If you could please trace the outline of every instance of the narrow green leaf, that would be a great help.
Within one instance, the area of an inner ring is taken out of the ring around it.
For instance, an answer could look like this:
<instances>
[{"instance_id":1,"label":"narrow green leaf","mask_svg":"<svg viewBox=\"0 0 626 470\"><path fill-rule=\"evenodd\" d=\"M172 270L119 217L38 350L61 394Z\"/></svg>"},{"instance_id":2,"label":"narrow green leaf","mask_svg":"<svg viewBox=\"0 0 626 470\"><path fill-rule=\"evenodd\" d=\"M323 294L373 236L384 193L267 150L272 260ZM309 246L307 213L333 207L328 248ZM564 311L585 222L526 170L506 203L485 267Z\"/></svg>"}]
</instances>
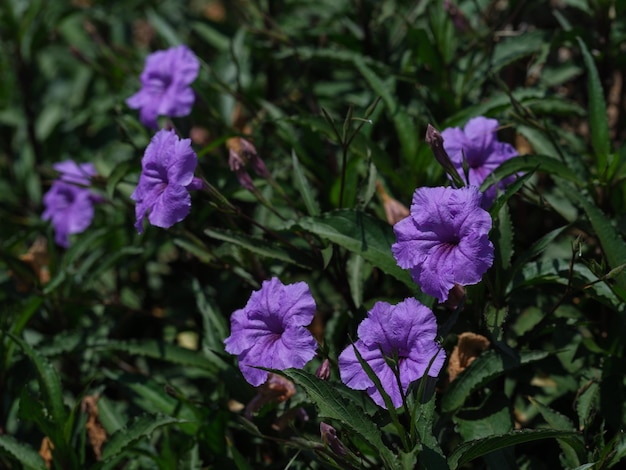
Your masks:
<instances>
[{"instance_id":1,"label":"narrow green leaf","mask_svg":"<svg viewBox=\"0 0 626 470\"><path fill-rule=\"evenodd\" d=\"M45 403L49 411L52 420L58 426L63 426L68 418L63 400L61 383L59 375L52 365L38 352L33 349L30 345L20 338L9 333L12 340L18 344L24 353L31 361L36 368L41 389L45 395ZM62 443L54 443L58 446Z\"/></svg>"},{"instance_id":2,"label":"narrow green leaf","mask_svg":"<svg viewBox=\"0 0 626 470\"><path fill-rule=\"evenodd\" d=\"M390 225L365 213L348 209L343 209L323 214L318 217L301 218L298 223L302 228L361 256L366 260L386 273L405 283L410 288L417 289L416 285L411 278L408 272L399 267L391 251L391 246L395 241L395 236Z\"/></svg>"},{"instance_id":3,"label":"narrow green leaf","mask_svg":"<svg viewBox=\"0 0 626 470\"><path fill-rule=\"evenodd\" d=\"M183 421L167 416L151 415L145 415L133 421L131 425L126 428L120 430L111 436L105 445L102 452L102 464L117 457L121 453L128 449L141 439L149 437L155 430L164 426L182 423Z\"/></svg>"},{"instance_id":4,"label":"narrow green leaf","mask_svg":"<svg viewBox=\"0 0 626 470\"><path fill-rule=\"evenodd\" d=\"M512 158L502 163L492 174L492 175L481 184L480 190L484 191L493 184L500 181L508 176L515 174L519 172L534 170L546 173L563 178L581 186L586 183L560 161L548 156L540 155L525 155Z\"/></svg>"},{"instance_id":5,"label":"narrow green leaf","mask_svg":"<svg viewBox=\"0 0 626 470\"><path fill-rule=\"evenodd\" d=\"M626 264L626 244L618 231L613 225L610 220L589 198L573 188L568 192L572 199L578 203L583 209L587 215L599 239L610 267L614 269L622 265ZM616 285L616 293L620 296L622 300L626 300L626 273L622 272L621 274L615 277Z\"/></svg>"},{"instance_id":6,"label":"narrow green leaf","mask_svg":"<svg viewBox=\"0 0 626 470\"><path fill-rule=\"evenodd\" d=\"M216 374L229 367L216 353L209 351L194 351L170 344L154 340L147 340L143 341L112 341L94 346L94 348L104 350L125 352L125 353L144 356L162 360L168 362L197 368L205 370L212 374Z\"/></svg>"},{"instance_id":7,"label":"narrow green leaf","mask_svg":"<svg viewBox=\"0 0 626 470\"><path fill-rule=\"evenodd\" d=\"M345 426L361 436L380 453L381 458L388 469L396 468L396 457L384 444L381 438L381 432L360 407L353 402L344 399L342 395L335 392L335 389L345 387L343 384L326 382L302 370L294 369L275 372L287 377L303 388L318 408L320 418L331 418L339 421Z\"/></svg>"},{"instance_id":8,"label":"narrow green leaf","mask_svg":"<svg viewBox=\"0 0 626 470\"><path fill-rule=\"evenodd\" d=\"M350 293L356 307L360 307L363 302L364 283L371 273L371 268L367 262L365 262L362 256L352 253L346 264L346 269L348 277L348 283L350 287Z\"/></svg>"},{"instance_id":9,"label":"narrow green leaf","mask_svg":"<svg viewBox=\"0 0 626 470\"><path fill-rule=\"evenodd\" d=\"M223 341L229 334L227 322L224 316L220 314L217 308L207 296L197 278L193 278L192 283L192 288L198 309L203 321L203 336L202 347L211 351L215 350L219 350L223 348Z\"/></svg>"},{"instance_id":10,"label":"narrow green leaf","mask_svg":"<svg viewBox=\"0 0 626 470\"><path fill-rule=\"evenodd\" d=\"M568 417L557 412L551 408L532 397L528 397L532 404L536 407L551 429L565 431L574 431L574 424ZM568 468L575 468L581 465L581 461L586 460L586 451L582 436L577 436L578 439L561 440L557 438L560 446L563 451L564 458Z\"/></svg>"},{"instance_id":11,"label":"narrow green leaf","mask_svg":"<svg viewBox=\"0 0 626 470\"><path fill-rule=\"evenodd\" d=\"M443 396L441 405L443 412L450 413L460 408L470 394L480 387L506 372L522 365L538 361L546 357L550 354L545 351L521 351L518 356L514 357L495 350L491 350L483 353L474 360L469 367L462 372L451 384L449 389Z\"/></svg>"},{"instance_id":12,"label":"narrow green leaf","mask_svg":"<svg viewBox=\"0 0 626 470\"><path fill-rule=\"evenodd\" d=\"M479 457L499 449L543 439L557 438L570 440L578 437L577 433L569 431L547 430L521 430L500 435L496 435L481 439L462 443L455 449L448 459L451 469L455 469Z\"/></svg>"},{"instance_id":13,"label":"narrow green leaf","mask_svg":"<svg viewBox=\"0 0 626 470\"><path fill-rule=\"evenodd\" d=\"M312 216L316 216L320 214L320 207L313 195L313 192L305 175L294 150L292 150L292 162L294 173L294 185L299 191L308 213Z\"/></svg>"},{"instance_id":14,"label":"narrow green leaf","mask_svg":"<svg viewBox=\"0 0 626 470\"><path fill-rule=\"evenodd\" d=\"M588 423L592 410L599 405L600 391L600 385L595 381L588 384L588 385L582 392L578 394L576 402L576 409L579 421L579 429L583 430Z\"/></svg>"},{"instance_id":15,"label":"narrow green leaf","mask_svg":"<svg viewBox=\"0 0 626 470\"><path fill-rule=\"evenodd\" d=\"M393 120L403 153L406 159L411 159L415 157L418 145L416 129L410 117L406 114L393 95L395 84L390 85L384 82L376 74L365 62L360 56L356 56L353 60L354 64L376 94L381 97L389 113Z\"/></svg>"},{"instance_id":16,"label":"narrow green leaf","mask_svg":"<svg viewBox=\"0 0 626 470\"><path fill-rule=\"evenodd\" d=\"M589 121L590 125L592 146L595 153L598 173L601 178L604 178L607 166L610 149L610 144L608 120L606 104L603 90L599 74L591 54L583 40L578 36L577 40L582 53L584 63L587 69L587 77L589 100Z\"/></svg>"},{"instance_id":17,"label":"narrow green leaf","mask_svg":"<svg viewBox=\"0 0 626 470\"><path fill-rule=\"evenodd\" d=\"M266 257L292 264L305 268L310 268L308 259L305 258L301 252L294 249L286 248L280 245L252 236L237 232L227 230L205 229L204 233L208 236L212 238L234 244L252 252L260 256Z\"/></svg>"},{"instance_id":18,"label":"narrow green leaf","mask_svg":"<svg viewBox=\"0 0 626 470\"><path fill-rule=\"evenodd\" d=\"M529 248L521 253L517 256L512 269L513 273L517 272L522 266L540 254L561 234L570 226L566 225L555 229L545 235L538 240Z\"/></svg>"},{"instance_id":19,"label":"narrow green leaf","mask_svg":"<svg viewBox=\"0 0 626 470\"><path fill-rule=\"evenodd\" d=\"M412 419L415 426L415 431L422 446L422 449L419 455L420 468L436 470L449 470L449 466L437 439L433 433L433 429L435 418L435 406L436 394L433 393L431 399L427 402L422 404L418 404Z\"/></svg>"},{"instance_id":20,"label":"narrow green leaf","mask_svg":"<svg viewBox=\"0 0 626 470\"><path fill-rule=\"evenodd\" d=\"M5 434L0 436L0 453L11 456L21 464L25 470L46 470L46 466L44 461L36 450L26 444L18 441L10 435Z\"/></svg>"}]
</instances>

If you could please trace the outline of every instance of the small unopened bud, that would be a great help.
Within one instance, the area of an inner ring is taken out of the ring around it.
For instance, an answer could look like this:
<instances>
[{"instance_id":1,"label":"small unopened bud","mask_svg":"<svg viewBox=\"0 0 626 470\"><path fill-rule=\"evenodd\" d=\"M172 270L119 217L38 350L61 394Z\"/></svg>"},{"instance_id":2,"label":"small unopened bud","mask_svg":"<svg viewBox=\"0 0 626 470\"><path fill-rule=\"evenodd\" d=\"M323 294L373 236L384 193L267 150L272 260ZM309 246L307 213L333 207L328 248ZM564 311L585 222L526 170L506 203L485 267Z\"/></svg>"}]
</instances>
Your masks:
<instances>
[{"instance_id":1,"label":"small unopened bud","mask_svg":"<svg viewBox=\"0 0 626 470\"><path fill-rule=\"evenodd\" d=\"M241 186L248 190L252 192L256 191L256 188L250 176L245 168L245 164L241 156L236 150L230 149L229 152L229 165L230 169L234 172Z\"/></svg>"},{"instance_id":2,"label":"small unopened bud","mask_svg":"<svg viewBox=\"0 0 626 470\"><path fill-rule=\"evenodd\" d=\"M187 191L188 190L193 190L195 191L203 189L204 185L204 183L202 179L197 177L193 177L191 183L186 186Z\"/></svg>"},{"instance_id":3,"label":"small unopened bud","mask_svg":"<svg viewBox=\"0 0 626 470\"><path fill-rule=\"evenodd\" d=\"M263 178L268 178L271 176L265 165L263 161L259 156L256 149L253 144L244 138L240 138L241 151L246 158L250 163L253 169L257 175Z\"/></svg>"},{"instance_id":4,"label":"small unopened bud","mask_svg":"<svg viewBox=\"0 0 626 470\"><path fill-rule=\"evenodd\" d=\"M344 457L349 454L342 442L338 439L335 428L321 421L320 428L321 438L325 445L326 445L337 455Z\"/></svg>"},{"instance_id":5,"label":"small unopened bud","mask_svg":"<svg viewBox=\"0 0 626 470\"><path fill-rule=\"evenodd\" d=\"M386 218L389 224L394 225L398 222L409 216L410 212L408 208L395 199L388 195L378 180L376 186L378 192L383 201Z\"/></svg>"},{"instance_id":6,"label":"small unopened bud","mask_svg":"<svg viewBox=\"0 0 626 470\"><path fill-rule=\"evenodd\" d=\"M427 128L426 137L425 139L439 164L443 167L444 171L448 174L457 188L465 187L465 183L459 174L456 168L452 162L444 147L444 140L440 133L435 128L429 124Z\"/></svg>"},{"instance_id":7,"label":"small unopened bud","mask_svg":"<svg viewBox=\"0 0 626 470\"><path fill-rule=\"evenodd\" d=\"M461 32L467 32L470 28L469 22L465 16L457 6L449 0L444 0L444 9L446 10L456 29Z\"/></svg>"},{"instance_id":8,"label":"small unopened bud","mask_svg":"<svg viewBox=\"0 0 626 470\"><path fill-rule=\"evenodd\" d=\"M320 378L321 380L328 381L330 377L331 373L331 371L329 359L324 359L324 360L315 373L316 377Z\"/></svg>"}]
</instances>

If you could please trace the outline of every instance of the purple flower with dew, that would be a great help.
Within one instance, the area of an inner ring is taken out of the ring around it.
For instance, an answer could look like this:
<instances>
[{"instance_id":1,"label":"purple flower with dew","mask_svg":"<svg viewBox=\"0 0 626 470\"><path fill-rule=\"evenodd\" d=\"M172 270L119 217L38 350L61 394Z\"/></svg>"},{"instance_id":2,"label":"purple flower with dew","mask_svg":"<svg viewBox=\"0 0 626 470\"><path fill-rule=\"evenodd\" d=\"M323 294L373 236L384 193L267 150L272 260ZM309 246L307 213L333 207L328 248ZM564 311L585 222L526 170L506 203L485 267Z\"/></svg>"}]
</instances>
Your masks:
<instances>
[{"instance_id":1,"label":"purple flower with dew","mask_svg":"<svg viewBox=\"0 0 626 470\"><path fill-rule=\"evenodd\" d=\"M358 339L354 344L347 347L339 356L339 367L341 379L349 388L360 390L366 390L369 396L381 407L386 408L382 396L363 368L354 351L355 346L363 360L367 362L380 381L383 388L390 397L395 408L402 406L402 394L406 394L410 384L426 375L437 378L445 360L445 351L436 343L437 327L436 320L431 310L413 298L408 298L396 305L392 305L385 302L377 302L369 312L367 318L362 321L358 328ZM389 362L395 362L402 389L402 393L395 373Z\"/></svg>"},{"instance_id":2,"label":"purple flower with dew","mask_svg":"<svg viewBox=\"0 0 626 470\"><path fill-rule=\"evenodd\" d=\"M164 228L168 228L181 221L188 215L191 205L191 199L189 191L201 188L201 181L193 176L197 163L197 157L191 146L191 139L179 139L173 130L160 130L153 137L145 152L142 161L142 172L137 186L131 197L136 203L136 227L139 233L143 233L143 220L147 213L149 222L153 225Z\"/></svg>"},{"instance_id":3,"label":"purple flower with dew","mask_svg":"<svg viewBox=\"0 0 626 470\"><path fill-rule=\"evenodd\" d=\"M394 225L397 242L392 245L392 251L400 267L410 270L411 276L424 292L443 302L448 299L449 291L457 284L462 286L476 284L493 263L494 257L494 247L488 237L492 224L491 215L480 206L482 195L475 186L456 189L448 187L419 188L415 191L410 211L410 216Z\"/></svg>"},{"instance_id":4,"label":"purple flower with dew","mask_svg":"<svg viewBox=\"0 0 626 470\"><path fill-rule=\"evenodd\" d=\"M231 317L231 335L225 339L225 351L238 356L239 366L245 379L255 387L265 383L269 372L255 367L263 367L281 370L289 368L302 368L314 357L318 344L306 326L312 322L316 308L315 302L306 283L302 282L285 285L276 277L268 281L264 281L260 290L253 292L245 307L234 312Z\"/></svg>"},{"instance_id":5,"label":"purple flower with dew","mask_svg":"<svg viewBox=\"0 0 626 470\"><path fill-rule=\"evenodd\" d=\"M140 109L140 120L146 126L154 129L158 128L157 119L159 115L174 117L187 116L190 112L195 100L195 94L190 86L197 77L199 70L199 61L192 51L183 45L152 53L146 59L145 66L140 78L142 86L139 92L128 98L126 102L129 107L135 109Z\"/></svg>"},{"instance_id":6,"label":"purple flower with dew","mask_svg":"<svg viewBox=\"0 0 626 470\"><path fill-rule=\"evenodd\" d=\"M465 179L463 168L463 155L467 161L469 185L480 186L498 166L507 160L518 155L516 149L510 144L498 141L496 132L499 124L497 120L483 117L476 117L469 120L463 130L457 127L445 129L441 134L444 140L444 147L459 174ZM482 207L487 208L491 206L497 195L496 185L492 185L485 192L482 203ZM500 181L497 187L501 189L514 180L515 175Z\"/></svg>"},{"instance_id":7,"label":"purple flower with dew","mask_svg":"<svg viewBox=\"0 0 626 470\"><path fill-rule=\"evenodd\" d=\"M94 202L100 202L100 198L89 190L90 177L96 174L95 167L91 163L77 164L72 159L52 165L59 173L59 179L55 180L43 199L45 209L42 215L42 220L50 220L55 232L55 243L65 248L69 247L69 235L80 233L88 228L94 218Z\"/></svg>"}]
</instances>

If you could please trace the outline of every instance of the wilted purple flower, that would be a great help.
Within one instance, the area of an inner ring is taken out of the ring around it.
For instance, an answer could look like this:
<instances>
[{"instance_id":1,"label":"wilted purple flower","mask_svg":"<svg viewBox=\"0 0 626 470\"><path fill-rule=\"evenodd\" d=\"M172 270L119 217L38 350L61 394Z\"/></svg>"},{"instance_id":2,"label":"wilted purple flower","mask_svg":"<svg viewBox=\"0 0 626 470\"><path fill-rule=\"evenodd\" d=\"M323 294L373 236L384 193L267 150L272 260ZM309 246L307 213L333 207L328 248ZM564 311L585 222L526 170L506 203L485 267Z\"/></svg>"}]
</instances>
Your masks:
<instances>
[{"instance_id":1,"label":"wilted purple flower","mask_svg":"<svg viewBox=\"0 0 626 470\"><path fill-rule=\"evenodd\" d=\"M94 215L94 202L99 202L99 197L93 194L87 187L90 183L90 177L96 174L95 169L91 163L76 164L72 159L52 165L60 173L59 179L55 180L43 199L45 209L42 215L42 220L50 220L55 230L55 242L65 248L69 248L69 235L83 232L92 222Z\"/></svg>"},{"instance_id":2,"label":"wilted purple flower","mask_svg":"<svg viewBox=\"0 0 626 470\"><path fill-rule=\"evenodd\" d=\"M444 302L448 297L450 290L457 284L464 286L478 283L494 261L494 248L488 236L492 223L489 213L480 207L482 195L475 186L456 189L440 187L432 188L418 188L414 193L410 216L394 225L394 230L397 240L392 246L392 251L400 267L410 270L413 280L421 287L424 292Z\"/></svg>"},{"instance_id":3,"label":"wilted purple flower","mask_svg":"<svg viewBox=\"0 0 626 470\"><path fill-rule=\"evenodd\" d=\"M350 388L367 391L368 395L380 406L386 408L382 396L361 365L354 351L354 346L379 379L383 388L396 408L402 406L402 397L396 376L388 361L394 361L398 371L403 394L405 394L410 384L424 376L428 370L428 376L437 377L445 360L445 353L435 341L437 330L436 320L431 310L413 298L409 298L394 306L384 302L377 302L368 313L368 317L362 321L358 328L358 339L354 344L347 347L339 356L339 368L342 381Z\"/></svg>"},{"instance_id":4,"label":"wilted purple flower","mask_svg":"<svg viewBox=\"0 0 626 470\"><path fill-rule=\"evenodd\" d=\"M146 59L144 69L140 77L142 88L135 94L126 100L127 105L134 109L140 109L140 120L146 126L154 129L158 129L157 116L162 115L172 117L186 116L190 113L195 99L194 93L190 86L197 76L199 69L199 61L192 51L183 45L152 53Z\"/></svg>"},{"instance_id":5,"label":"wilted purple flower","mask_svg":"<svg viewBox=\"0 0 626 470\"><path fill-rule=\"evenodd\" d=\"M164 228L168 228L184 219L190 211L191 201L189 190L199 189L198 179L193 176L197 163L197 157L191 146L190 139L179 139L173 130L160 130L155 135L146 149L142 162L142 172L137 186L131 197L136 203L136 227L139 233L143 232L143 219L148 212L149 222L153 225Z\"/></svg>"},{"instance_id":6,"label":"wilted purple flower","mask_svg":"<svg viewBox=\"0 0 626 470\"><path fill-rule=\"evenodd\" d=\"M482 117L476 117L469 120L463 130L457 127L445 129L441 134L444 139L444 147L460 175L465 179L463 168L463 155L467 161L469 181L465 181L470 185L480 186L487 177L503 162L518 155L516 149L510 144L498 141L496 133L498 125L498 120ZM490 207L496 197L496 186L491 186L486 191L483 198L482 207L486 208ZM502 188L516 177L512 176L500 182L497 187Z\"/></svg>"},{"instance_id":7,"label":"wilted purple flower","mask_svg":"<svg viewBox=\"0 0 626 470\"><path fill-rule=\"evenodd\" d=\"M301 368L313 358L318 345L306 326L312 322L316 307L314 300L306 283L302 282L285 285L276 277L268 281L264 281L260 290L253 292L245 307L234 312L231 317L231 335L225 340L226 352L238 355L239 366L245 379L254 386L262 385L267 378L268 372L254 367L263 367L281 370L293 367Z\"/></svg>"}]
</instances>

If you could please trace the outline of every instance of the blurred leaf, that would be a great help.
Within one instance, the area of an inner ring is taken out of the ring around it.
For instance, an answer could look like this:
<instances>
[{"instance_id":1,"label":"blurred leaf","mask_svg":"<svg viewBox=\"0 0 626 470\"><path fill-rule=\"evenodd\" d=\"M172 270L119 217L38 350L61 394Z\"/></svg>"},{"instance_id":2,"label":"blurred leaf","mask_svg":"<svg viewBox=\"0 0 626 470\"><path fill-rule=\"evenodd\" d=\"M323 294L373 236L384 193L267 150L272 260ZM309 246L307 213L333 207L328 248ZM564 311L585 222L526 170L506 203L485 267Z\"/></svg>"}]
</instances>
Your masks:
<instances>
[{"instance_id":1,"label":"blurred leaf","mask_svg":"<svg viewBox=\"0 0 626 470\"><path fill-rule=\"evenodd\" d=\"M209 237L239 246L257 255L274 259L296 265L305 268L310 268L310 261L304 256L302 252L291 247L285 247L276 243L269 242L258 237L251 236L244 233L227 230L213 229L205 229L204 232Z\"/></svg>"},{"instance_id":2,"label":"blurred leaf","mask_svg":"<svg viewBox=\"0 0 626 470\"><path fill-rule=\"evenodd\" d=\"M606 174L607 167L610 150L610 143L607 110L602 86L599 74L592 56L583 40L578 36L577 40L582 53L584 62L587 69L587 77L589 100L589 121L591 132L591 139L597 165L598 175L603 180L610 180L611 176Z\"/></svg>"},{"instance_id":3,"label":"blurred leaf","mask_svg":"<svg viewBox=\"0 0 626 470\"><path fill-rule=\"evenodd\" d=\"M323 214L318 217L301 218L297 224L304 229L359 255L376 267L406 284L409 288L416 289L416 285L411 278L408 272L399 267L391 251L391 246L396 240L390 225L365 213L347 209L343 209Z\"/></svg>"},{"instance_id":4,"label":"blurred leaf","mask_svg":"<svg viewBox=\"0 0 626 470\"><path fill-rule=\"evenodd\" d=\"M506 38L496 44L491 61L491 73L495 72L507 65L526 56L535 54L543 47L546 42L547 34L543 31L531 31L514 37Z\"/></svg>"},{"instance_id":5,"label":"blurred leaf","mask_svg":"<svg viewBox=\"0 0 626 470\"><path fill-rule=\"evenodd\" d=\"M59 375L55 368L49 363L47 359L34 350L30 345L20 338L9 333L12 340L18 344L24 353L31 361L36 368L41 389L44 393L46 406L54 423L58 426L63 427L67 419L67 411L63 402L61 382ZM62 443L55 442L55 445L62 446Z\"/></svg>"},{"instance_id":6,"label":"blurred leaf","mask_svg":"<svg viewBox=\"0 0 626 470\"><path fill-rule=\"evenodd\" d=\"M313 195L312 189L306 177L296 154L292 149L292 162L294 174L294 186L298 190L307 209L308 214L312 216L318 216L320 213L320 208L318 203Z\"/></svg>"},{"instance_id":7,"label":"blurred leaf","mask_svg":"<svg viewBox=\"0 0 626 470\"><path fill-rule=\"evenodd\" d=\"M357 254L352 253L349 258L346 264L346 269L348 277L348 283L350 287L350 292L354 303L357 308L361 306L363 302L363 296L364 284L371 273L371 267L368 263L364 261L363 257Z\"/></svg>"},{"instance_id":8,"label":"blurred leaf","mask_svg":"<svg viewBox=\"0 0 626 470\"><path fill-rule=\"evenodd\" d=\"M109 461L116 458L123 452L140 440L151 436L154 431L162 427L184 422L168 416L150 415L145 415L136 419L127 427L120 430L111 436L104 446L102 453L102 461L95 468L100 468Z\"/></svg>"},{"instance_id":9,"label":"blurred leaf","mask_svg":"<svg viewBox=\"0 0 626 470\"><path fill-rule=\"evenodd\" d=\"M382 81L366 63L360 56L355 56L353 60L356 67L377 95L381 97L386 106L395 126L397 135L401 145L404 158L410 161L417 153L417 148L418 144L416 136L416 127L408 115L398 103L393 94L394 84L389 85Z\"/></svg>"},{"instance_id":10,"label":"blurred leaf","mask_svg":"<svg viewBox=\"0 0 626 470\"><path fill-rule=\"evenodd\" d=\"M202 288L198 279L193 277L192 284L192 288L196 301L197 306L203 321L203 339L202 344L203 350L215 351L223 348L223 341L229 334L228 326L225 318L219 312L211 299L209 299Z\"/></svg>"},{"instance_id":11,"label":"blurred leaf","mask_svg":"<svg viewBox=\"0 0 626 470\"><path fill-rule=\"evenodd\" d=\"M338 420L345 426L361 436L378 451L386 467L390 469L396 468L396 456L384 444L381 438L381 432L363 411L353 402L346 400L334 390L338 388L345 388L344 384L326 382L302 370L294 369L275 372L287 377L303 388L309 397L318 408L320 418L329 418Z\"/></svg>"},{"instance_id":12,"label":"blurred leaf","mask_svg":"<svg viewBox=\"0 0 626 470\"><path fill-rule=\"evenodd\" d=\"M6 455L9 455L19 462L24 470L46 470L46 466L38 451L28 445L18 441L14 437L4 434L0 436L0 451Z\"/></svg>"},{"instance_id":13,"label":"blurred leaf","mask_svg":"<svg viewBox=\"0 0 626 470\"><path fill-rule=\"evenodd\" d=\"M450 385L450 387L443 396L441 404L443 412L449 413L453 412L462 406L466 400L475 390L508 371L529 363L535 362L545 358L550 354L546 351L521 351L515 357L496 350L491 350L481 353Z\"/></svg>"},{"instance_id":14,"label":"blurred leaf","mask_svg":"<svg viewBox=\"0 0 626 470\"><path fill-rule=\"evenodd\" d=\"M520 431L513 431L509 433L500 435L496 435L481 439L465 442L457 446L449 458L450 467L454 470L479 457L496 450L516 445L543 439L560 438L566 440L574 439L579 435L574 432L551 430L522 430Z\"/></svg>"},{"instance_id":15,"label":"blurred leaf","mask_svg":"<svg viewBox=\"0 0 626 470\"><path fill-rule=\"evenodd\" d=\"M95 349L124 352L129 354L140 355L157 359L176 364L192 367L196 367L216 375L221 370L225 370L228 366L216 353L209 351L194 351L170 344L155 340L145 340L143 341L109 341L100 345L93 346Z\"/></svg>"}]
</instances>

